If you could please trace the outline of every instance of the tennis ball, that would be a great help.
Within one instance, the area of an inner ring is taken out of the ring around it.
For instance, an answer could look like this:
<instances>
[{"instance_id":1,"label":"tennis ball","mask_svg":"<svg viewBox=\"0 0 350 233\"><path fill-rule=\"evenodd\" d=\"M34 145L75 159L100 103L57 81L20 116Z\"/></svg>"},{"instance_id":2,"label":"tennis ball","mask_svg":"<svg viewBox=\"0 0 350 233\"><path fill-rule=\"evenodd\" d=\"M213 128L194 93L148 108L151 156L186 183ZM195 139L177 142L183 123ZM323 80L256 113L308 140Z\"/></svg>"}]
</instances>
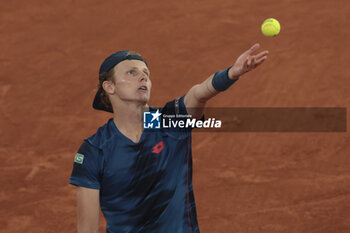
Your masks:
<instances>
[{"instance_id":1,"label":"tennis ball","mask_svg":"<svg viewBox=\"0 0 350 233\"><path fill-rule=\"evenodd\" d=\"M280 30L281 29L280 24L276 19L272 18L267 18L263 23L261 27L262 33L266 36L270 37L277 36L279 34Z\"/></svg>"}]
</instances>

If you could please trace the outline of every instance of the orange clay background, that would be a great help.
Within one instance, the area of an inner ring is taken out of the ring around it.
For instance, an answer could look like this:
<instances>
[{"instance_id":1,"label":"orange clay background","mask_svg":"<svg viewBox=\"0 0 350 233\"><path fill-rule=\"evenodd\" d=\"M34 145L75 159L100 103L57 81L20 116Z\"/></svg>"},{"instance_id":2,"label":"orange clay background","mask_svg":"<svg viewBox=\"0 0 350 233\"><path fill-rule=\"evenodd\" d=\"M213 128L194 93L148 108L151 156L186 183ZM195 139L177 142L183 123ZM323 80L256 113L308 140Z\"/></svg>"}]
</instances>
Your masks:
<instances>
[{"instance_id":1,"label":"orange clay background","mask_svg":"<svg viewBox=\"0 0 350 233\"><path fill-rule=\"evenodd\" d=\"M0 78L0 157L1 161L0 180L0 232L53 233L76 232L76 211L75 188L68 184L75 154L84 138L93 134L111 115L91 109L99 66L105 57L118 50L131 49L139 52L148 60L153 86L150 105L161 106L168 101L186 93L192 85L199 83L216 71L230 66L241 53L257 42L271 53L263 65L243 77L230 89L209 102L209 107L350 107L350 20L350 3L346 0L263 0L202 0L184 1L71 0L49 1L39 0L23 1L2 1L0 20ZM204 233L290 233L350 233L350 133L193 133L194 184L200 229ZM282 27L280 35L274 38L264 37L260 30L261 23L268 17L278 18ZM101 219L101 232L105 231L105 222Z\"/></svg>"}]
</instances>

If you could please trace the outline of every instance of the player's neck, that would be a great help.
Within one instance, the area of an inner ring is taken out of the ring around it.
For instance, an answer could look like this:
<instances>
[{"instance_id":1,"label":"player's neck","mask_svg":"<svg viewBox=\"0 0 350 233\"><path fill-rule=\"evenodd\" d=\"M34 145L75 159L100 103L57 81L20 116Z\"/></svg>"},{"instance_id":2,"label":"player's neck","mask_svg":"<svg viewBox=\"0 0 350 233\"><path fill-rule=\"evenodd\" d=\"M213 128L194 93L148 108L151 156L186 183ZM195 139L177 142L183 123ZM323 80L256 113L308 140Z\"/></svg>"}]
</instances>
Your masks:
<instances>
[{"instance_id":1,"label":"player's neck","mask_svg":"<svg viewBox=\"0 0 350 233\"><path fill-rule=\"evenodd\" d=\"M122 102L124 103L119 103L118 106L115 106L114 117L114 122L119 131L125 136L127 137L134 142L138 142L143 132L143 110L149 106L147 105L143 105L139 103L132 103Z\"/></svg>"}]
</instances>

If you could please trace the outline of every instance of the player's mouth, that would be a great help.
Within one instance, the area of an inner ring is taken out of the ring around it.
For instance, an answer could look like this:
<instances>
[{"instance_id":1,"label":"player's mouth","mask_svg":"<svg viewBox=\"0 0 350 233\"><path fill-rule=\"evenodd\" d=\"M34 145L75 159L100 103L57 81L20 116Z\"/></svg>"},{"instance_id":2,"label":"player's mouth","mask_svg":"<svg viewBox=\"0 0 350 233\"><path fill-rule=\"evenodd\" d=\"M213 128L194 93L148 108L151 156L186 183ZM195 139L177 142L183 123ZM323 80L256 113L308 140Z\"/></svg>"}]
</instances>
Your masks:
<instances>
[{"instance_id":1,"label":"player's mouth","mask_svg":"<svg viewBox=\"0 0 350 233\"><path fill-rule=\"evenodd\" d=\"M143 91L148 91L148 90L147 86L143 85L144 86L140 86L138 89L138 90Z\"/></svg>"}]
</instances>

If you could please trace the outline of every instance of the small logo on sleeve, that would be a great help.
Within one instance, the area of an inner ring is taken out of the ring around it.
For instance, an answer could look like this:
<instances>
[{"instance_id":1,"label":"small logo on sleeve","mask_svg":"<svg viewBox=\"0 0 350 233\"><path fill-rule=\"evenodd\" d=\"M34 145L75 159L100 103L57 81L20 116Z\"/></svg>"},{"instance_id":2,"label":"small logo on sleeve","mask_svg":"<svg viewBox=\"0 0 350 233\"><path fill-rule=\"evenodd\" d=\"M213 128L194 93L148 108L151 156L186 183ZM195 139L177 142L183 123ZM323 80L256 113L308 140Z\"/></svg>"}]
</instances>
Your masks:
<instances>
[{"instance_id":1,"label":"small logo on sleeve","mask_svg":"<svg viewBox=\"0 0 350 233\"><path fill-rule=\"evenodd\" d=\"M83 164L84 156L83 154L77 153L74 160L75 163Z\"/></svg>"}]
</instances>

